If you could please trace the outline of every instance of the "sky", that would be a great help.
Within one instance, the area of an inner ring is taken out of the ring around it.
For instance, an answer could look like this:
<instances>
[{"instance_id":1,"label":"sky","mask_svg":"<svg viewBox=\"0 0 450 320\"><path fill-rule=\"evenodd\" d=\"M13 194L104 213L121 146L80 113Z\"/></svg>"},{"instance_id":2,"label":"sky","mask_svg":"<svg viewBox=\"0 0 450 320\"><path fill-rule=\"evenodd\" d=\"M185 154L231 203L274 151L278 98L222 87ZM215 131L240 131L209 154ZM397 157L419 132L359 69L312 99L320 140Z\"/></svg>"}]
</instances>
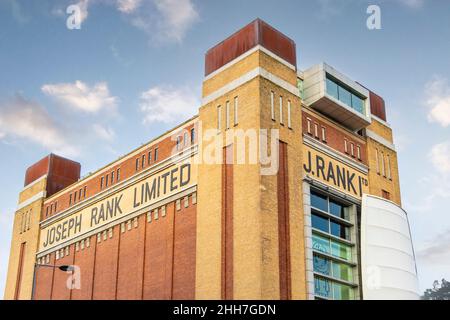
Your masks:
<instances>
[{"instance_id":1,"label":"sky","mask_svg":"<svg viewBox=\"0 0 450 320\"><path fill-rule=\"evenodd\" d=\"M323 61L382 96L386 103L388 121L392 126L398 154L403 207L408 211L416 255L421 291L430 287L435 279L450 278L450 61L450 2L435 0L362 0L272 1L250 0L241 1L186 0L0 0L0 289L3 297L13 217L26 168L52 152L82 163L82 175L86 175L166 131L196 113L199 106L204 72L204 54L208 49L258 16L296 41L298 68L302 70ZM80 29L68 29L66 8L75 3L80 9ZM379 5L381 29L368 29L368 5Z\"/></svg>"}]
</instances>

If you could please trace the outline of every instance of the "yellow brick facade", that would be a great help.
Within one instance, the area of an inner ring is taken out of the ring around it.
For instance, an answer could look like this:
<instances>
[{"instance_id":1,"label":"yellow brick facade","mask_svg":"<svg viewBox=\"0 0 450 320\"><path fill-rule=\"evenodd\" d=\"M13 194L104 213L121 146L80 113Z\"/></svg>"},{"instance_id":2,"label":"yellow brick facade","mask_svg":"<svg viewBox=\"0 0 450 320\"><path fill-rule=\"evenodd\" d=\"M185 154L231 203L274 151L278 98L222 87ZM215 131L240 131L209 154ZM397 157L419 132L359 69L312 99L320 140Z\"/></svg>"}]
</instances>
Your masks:
<instances>
[{"instance_id":1,"label":"yellow brick facade","mask_svg":"<svg viewBox=\"0 0 450 320\"><path fill-rule=\"evenodd\" d=\"M44 197L40 197L33 201L31 201L45 191L47 180L43 178L29 187L24 189L19 196L19 205L25 203L30 202L29 204L21 208L15 212L10 253L7 278L4 299L9 300L13 299L26 300L31 299L34 273L34 267L36 260L36 254L38 247L40 229L39 224ZM25 242L20 281L18 280L21 245Z\"/></svg>"}]
</instances>

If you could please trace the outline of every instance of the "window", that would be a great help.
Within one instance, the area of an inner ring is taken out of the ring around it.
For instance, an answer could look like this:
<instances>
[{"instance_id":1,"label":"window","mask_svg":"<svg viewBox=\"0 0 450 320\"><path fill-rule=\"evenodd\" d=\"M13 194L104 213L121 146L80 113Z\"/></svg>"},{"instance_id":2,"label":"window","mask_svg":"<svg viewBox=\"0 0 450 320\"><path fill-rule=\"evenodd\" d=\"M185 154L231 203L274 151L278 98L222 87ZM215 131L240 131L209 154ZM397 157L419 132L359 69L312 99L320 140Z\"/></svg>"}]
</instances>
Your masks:
<instances>
[{"instance_id":1,"label":"window","mask_svg":"<svg viewBox=\"0 0 450 320\"><path fill-rule=\"evenodd\" d=\"M322 130L322 141L325 142L326 142L327 138L326 140L326 128L322 126L321 128Z\"/></svg>"},{"instance_id":2,"label":"window","mask_svg":"<svg viewBox=\"0 0 450 320\"><path fill-rule=\"evenodd\" d=\"M115 183L114 182L114 177L115 173L113 170L111 173L111 184Z\"/></svg>"},{"instance_id":3,"label":"window","mask_svg":"<svg viewBox=\"0 0 450 320\"><path fill-rule=\"evenodd\" d=\"M230 127L230 105L229 101L226 101L226 129L229 129Z\"/></svg>"},{"instance_id":4,"label":"window","mask_svg":"<svg viewBox=\"0 0 450 320\"><path fill-rule=\"evenodd\" d=\"M104 182L104 177L101 177L100 186L101 190L103 188Z\"/></svg>"},{"instance_id":5,"label":"window","mask_svg":"<svg viewBox=\"0 0 450 320\"><path fill-rule=\"evenodd\" d=\"M152 150L148 151L148 165L150 165L152 160L152 151L150 151Z\"/></svg>"},{"instance_id":6,"label":"window","mask_svg":"<svg viewBox=\"0 0 450 320\"><path fill-rule=\"evenodd\" d=\"M177 136L176 141L176 149L179 150L181 149L181 137L179 136Z\"/></svg>"},{"instance_id":7,"label":"window","mask_svg":"<svg viewBox=\"0 0 450 320\"><path fill-rule=\"evenodd\" d=\"M339 280L351 283L355 282L354 271L354 266L352 252L352 247L355 243L350 243L350 229L352 226L350 221L349 212L350 206L340 201L334 197L328 196L321 192L311 190L311 214L312 236L312 248L314 280L314 293L317 298L340 299L354 299L355 289L350 285L344 285ZM343 219L349 222L341 221Z\"/></svg>"},{"instance_id":8,"label":"window","mask_svg":"<svg viewBox=\"0 0 450 320\"><path fill-rule=\"evenodd\" d=\"M221 106L218 106L217 109L217 128L220 132L221 128Z\"/></svg>"},{"instance_id":9,"label":"window","mask_svg":"<svg viewBox=\"0 0 450 320\"><path fill-rule=\"evenodd\" d=\"M317 139L319 138L318 125L316 122L314 125L314 134Z\"/></svg>"},{"instance_id":10,"label":"window","mask_svg":"<svg viewBox=\"0 0 450 320\"><path fill-rule=\"evenodd\" d=\"M109 175L106 175L105 178L105 187L108 187L109 181Z\"/></svg>"},{"instance_id":11,"label":"window","mask_svg":"<svg viewBox=\"0 0 450 320\"><path fill-rule=\"evenodd\" d=\"M311 135L312 134L311 127L311 121L313 121L309 118L307 118L307 133Z\"/></svg>"},{"instance_id":12,"label":"window","mask_svg":"<svg viewBox=\"0 0 450 320\"><path fill-rule=\"evenodd\" d=\"M279 106L280 120L280 124L284 124L283 115L283 98L281 95L279 98Z\"/></svg>"},{"instance_id":13,"label":"window","mask_svg":"<svg viewBox=\"0 0 450 320\"><path fill-rule=\"evenodd\" d=\"M86 198L87 190L87 186L84 186L83 193L83 197Z\"/></svg>"},{"instance_id":14,"label":"window","mask_svg":"<svg viewBox=\"0 0 450 320\"><path fill-rule=\"evenodd\" d=\"M344 152L348 154L348 140L346 139L344 139Z\"/></svg>"},{"instance_id":15,"label":"window","mask_svg":"<svg viewBox=\"0 0 450 320\"><path fill-rule=\"evenodd\" d=\"M377 174L380 174L379 157L379 154L378 156L379 152L378 149L375 149L375 154L376 168Z\"/></svg>"},{"instance_id":16,"label":"window","mask_svg":"<svg viewBox=\"0 0 450 320\"><path fill-rule=\"evenodd\" d=\"M146 160L145 162L146 158L146 155L144 154L143 153L142 158L141 164L142 170L145 166Z\"/></svg>"},{"instance_id":17,"label":"window","mask_svg":"<svg viewBox=\"0 0 450 320\"><path fill-rule=\"evenodd\" d=\"M158 148L156 147L154 151L154 160L155 162L158 161Z\"/></svg>"},{"instance_id":18,"label":"window","mask_svg":"<svg viewBox=\"0 0 450 320\"><path fill-rule=\"evenodd\" d=\"M323 211L328 212L328 200L326 196L320 194L313 191L311 193L311 206L318 209Z\"/></svg>"},{"instance_id":19,"label":"window","mask_svg":"<svg viewBox=\"0 0 450 320\"><path fill-rule=\"evenodd\" d=\"M328 94L338 100L339 100L338 91L338 85L333 81L329 78L327 78L326 81L326 89Z\"/></svg>"},{"instance_id":20,"label":"window","mask_svg":"<svg viewBox=\"0 0 450 320\"><path fill-rule=\"evenodd\" d=\"M338 100L362 114L364 114L365 110L364 105L364 99L359 96L355 91L354 93L351 89L347 89L342 85L338 84L338 82L327 75L326 84L326 91L328 95Z\"/></svg>"},{"instance_id":21,"label":"window","mask_svg":"<svg viewBox=\"0 0 450 320\"><path fill-rule=\"evenodd\" d=\"M389 200L391 199L390 194L388 191L384 190L382 190L382 197L385 199Z\"/></svg>"},{"instance_id":22,"label":"window","mask_svg":"<svg viewBox=\"0 0 450 320\"><path fill-rule=\"evenodd\" d=\"M77 192L74 192L73 195L73 203L75 204L77 200Z\"/></svg>"},{"instance_id":23,"label":"window","mask_svg":"<svg viewBox=\"0 0 450 320\"><path fill-rule=\"evenodd\" d=\"M57 211L57 207L58 203L59 202L55 201L55 213Z\"/></svg>"},{"instance_id":24,"label":"window","mask_svg":"<svg viewBox=\"0 0 450 320\"><path fill-rule=\"evenodd\" d=\"M72 203L72 194L69 194L69 207ZM47 214L48 212L48 206L47 208Z\"/></svg>"},{"instance_id":25,"label":"window","mask_svg":"<svg viewBox=\"0 0 450 320\"><path fill-rule=\"evenodd\" d=\"M189 136L187 132L185 132L184 135L183 140L184 146L188 146L190 141L188 136Z\"/></svg>"},{"instance_id":26,"label":"window","mask_svg":"<svg viewBox=\"0 0 450 320\"><path fill-rule=\"evenodd\" d=\"M82 189L79 190L79 195L78 197L81 201L82 197Z\"/></svg>"},{"instance_id":27,"label":"window","mask_svg":"<svg viewBox=\"0 0 450 320\"><path fill-rule=\"evenodd\" d=\"M288 122L288 127L291 128L292 128L291 119L291 102L289 99L287 104Z\"/></svg>"},{"instance_id":28,"label":"window","mask_svg":"<svg viewBox=\"0 0 450 320\"><path fill-rule=\"evenodd\" d=\"M195 130L193 127L190 131L190 134L191 144L194 144L195 140Z\"/></svg>"},{"instance_id":29,"label":"window","mask_svg":"<svg viewBox=\"0 0 450 320\"><path fill-rule=\"evenodd\" d=\"M139 169L139 158L136 158L135 163L135 170L138 171Z\"/></svg>"},{"instance_id":30,"label":"window","mask_svg":"<svg viewBox=\"0 0 450 320\"><path fill-rule=\"evenodd\" d=\"M46 212L46 218L48 216L49 212L49 208L47 205ZM70 197L69 206L71 203L71 194Z\"/></svg>"},{"instance_id":31,"label":"window","mask_svg":"<svg viewBox=\"0 0 450 320\"><path fill-rule=\"evenodd\" d=\"M391 180L392 179L391 174L390 156L389 154L386 155L387 161L387 178Z\"/></svg>"},{"instance_id":32,"label":"window","mask_svg":"<svg viewBox=\"0 0 450 320\"><path fill-rule=\"evenodd\" d=\"M120 168L117 169L116 180L117 182L120 181Z\"/></svg>"},{"instance_id":33,"label":"window","mask_svg":"<svg viewBox=\"0 0 450 320\"><path fill-rule=\"evenodd\" d=\"M385 152L381 151L381 171L383 176L386 177L385 166L385 162L384 153Z\"/></svg>"},{"instance_id":34,"label":"window","mask_svg":"<svg viewBox=\"0 0 450 320\"><path fill-rule=\"evenodd\" d=\"M361 159L361 148L358 144L357 146L357 157L360 161Z\"/></svg>"},{"instance_id":35,"label":"window","mask_svg":"<svg viewBox=\"0 0 450 320\"><path fill-rule=\"evenodd\" d=\"M274 102L274 93L275 92L271 91L271 97L270 95L271 103L271 116L272 120L275 120Z\"/></svg>"},{"instance_id":36,"label":"window","mask_svg":"<svg viewBox=\"0 0 450 320\"><path fill-rule=\"evenodd\" d=\"M352 143L350 143L351 152L351 156L354 157L354 144Z\"/></svg>"},{"instance_id":37,"label":"window","mask_svg":"<svg viewBox=\"0 0 450 320\"><path fill-rule=\"evenodd\" d=\"M234 99L234 125L237 125L238 123L238 99L237 95Z\"/></svg>"}]
</instances>

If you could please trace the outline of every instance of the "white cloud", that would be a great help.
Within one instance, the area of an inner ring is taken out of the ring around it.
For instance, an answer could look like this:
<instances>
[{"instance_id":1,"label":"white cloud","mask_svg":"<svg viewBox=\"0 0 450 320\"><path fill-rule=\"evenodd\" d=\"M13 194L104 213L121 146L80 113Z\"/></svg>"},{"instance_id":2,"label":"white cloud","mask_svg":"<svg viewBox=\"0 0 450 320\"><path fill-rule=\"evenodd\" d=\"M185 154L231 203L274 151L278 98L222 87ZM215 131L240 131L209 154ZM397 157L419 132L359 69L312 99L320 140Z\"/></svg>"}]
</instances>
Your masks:
<instances>
[{"instance_id":1,"label":"white cloud","mask_svg":"<svg viewBox=\"0 0 450 320\"><path fill-rule=\"evenodd\" d=\"M105 127L100 124L94 124L93 126L93 130L97 137L98 137L101 139L108 141L113 141L115 137L115 131L110 127Z\"/></svg>"},{"instance_id":2,"label":"white cloud","mask_svg":"<svg viewBox=\"0 0 450 320\"><path fill-rule=\"evenodd\" d=\"M142 3L144 8L131 17L131 24L147 33L156 40L162 42L181 42L189 28L197 21L198 21L199 15L192 0L148 0Z\"/></svg>"},{"instance_id":3,"label":"white cloud","mask_svg":"<svg viewBox=\"0 0 450 320\"><path fill-rule=\"evenodd\" d=\"M107 83L103 82L100 82L91 87L81 81L77 81L74 83L46 84L42 86L41 90L46 94L54 98L61 103L74 109L83 111L89 113L96 113L103 109L112 113L115 113L117 105L118 98L110 95Z\"/></svg>"},{"instance_id":4,"label":"white cloud","mask_svg":"<svg viewBox=\"0 0 450 320\"><path fill-rule=\"evenodd\" d=\"M428 115L428 120L431 122L435 122L439 123L442 127L448 127L450 124L450 87L447 79L435 75L434 79L427 83L425 87L426 101L427 106L430 108Z\"/></svg>"},{"instance_id":5,"label":"white cloud","mask_svg":"<svg viewBox=\"0 0 450 320\"><path fill-rule=\"evenodd\" d=\"M142 0L117 0L117 9L122 12L128 14L134 12L141 4Z\"/></svg>"},{"instance_id":6,"label":"white cloud","mask_svg":"<svg viewBox=\"0 0 450 320\"><path fill-rule=\"evenodd\" d=\"M426 243L418 250L417 254L418 258L429 264L450 265L450 228L444 232L436 236L430 241Z\"/></svg>"},{"instance_id":7,"label":"white cloud","mask_svg":"<svg viewBox=\"0 0 450 320\"><path fill-rule=\"evenodd\" d=\"M187 30L198 18L198 14L191 0L155 0L155 4L157 9L162 15L162 26L161 30L164 34L166 36L177 41L181 41L185 34Z\"/></svg>"},{"instance_id":8,"label":"white cloud","mask_svg":"<svg viewBox=\"0 0 450 320\"><path fill-rule=\"evenodd\" d=\"M10 101L0 104L0 126L4 136L9 136L21 138L42 146L52 152L59 153L68 156L75 156L80 152L77 148L70 144L66 136L66 131L54 121L43 107L37 103L27 100L19 95Z\"/></svg>"},{"instance_id":9,"label":"white cloud","mask_svg":"<svg viewBox=\"0 0 450 320\"><path fill-rule=\"evenodd\" d=\"M88 15L88 9L89 1L91 0L80 0L74 5L77 5L80 9L80 15L81 23L83 22L87 19Z\"/></svg>"},{"instance_id":10,"label":"white cloud","mask_svg":"<svg viewBox=\"0 0 450 320\"><path fill-rule=\"evenodd\" d=\"M186 120L198 112L199 102L195 93L190 89L186 87L180 88L174 88L170 86L155 86L146 91L141 94L140 110L144 113L144 123L160 122L167 123L172 123Z\"/></svg>"},{"instance_id":11,"label":"white cloud","mask_svg":"<svg viewBox=\"0 0 450 320\"><path fill-rule=\"evenodd\" d=\"M434 166L438 172L445 174L450 174L450 142L446 142L438 144L437 144L432 147L430 154L430 158Z\"/></svg>"}]
</instances>

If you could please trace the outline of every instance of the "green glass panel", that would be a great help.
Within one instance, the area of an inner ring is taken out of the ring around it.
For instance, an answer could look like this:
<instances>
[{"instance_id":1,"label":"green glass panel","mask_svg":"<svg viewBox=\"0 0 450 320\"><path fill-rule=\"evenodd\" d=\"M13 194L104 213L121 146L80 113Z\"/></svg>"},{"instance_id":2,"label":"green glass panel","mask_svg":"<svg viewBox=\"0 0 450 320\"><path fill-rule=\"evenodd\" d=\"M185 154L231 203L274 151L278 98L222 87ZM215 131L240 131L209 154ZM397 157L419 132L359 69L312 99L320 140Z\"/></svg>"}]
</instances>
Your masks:
<instances>
[{"instance_id":1,"label":"green glass panel","mask_svg":"<svg viewBox=\"0 0 450 320\"><path fill-rule=\"evenodd\" d=\"M331 240L331 254L334 256L347 260L351 260L351 247L347 245Z\"/></svg>"},{"instance_id":2,"label":"green glass panel","mask_svg":"<svg viewBox=\"0 0 450 320\"><path fill-rule=\"evenodd\" d=\"M313 249L320 252L324 252L325 253L330 254L330 240L325 238L318 235L313 234L312 239L313 237Z\"/></svg>"},{"instance_id":3,"label":"green glass panel","mask_svg":"<svg viewBox=\"0 0 450 320\"><path fill-rule=\"evenodd\" d=\"M354 294L353 289L349 286L341 284L336 283L332 283L333 293L333 299L338 300L350 300L354 299Z\"/></svg>"},{"instance_id":4,"label":"green glass panel","mask_svg":"<svg viewBox=\"0 0 450 320\"><path fill-rule=\"evenodd\" d=\"M332 275L335 279L336 278L350 282L352 282L353 278L352 267L348 265L336 262L332 262Z\"/></svg>"}]
</instances>

